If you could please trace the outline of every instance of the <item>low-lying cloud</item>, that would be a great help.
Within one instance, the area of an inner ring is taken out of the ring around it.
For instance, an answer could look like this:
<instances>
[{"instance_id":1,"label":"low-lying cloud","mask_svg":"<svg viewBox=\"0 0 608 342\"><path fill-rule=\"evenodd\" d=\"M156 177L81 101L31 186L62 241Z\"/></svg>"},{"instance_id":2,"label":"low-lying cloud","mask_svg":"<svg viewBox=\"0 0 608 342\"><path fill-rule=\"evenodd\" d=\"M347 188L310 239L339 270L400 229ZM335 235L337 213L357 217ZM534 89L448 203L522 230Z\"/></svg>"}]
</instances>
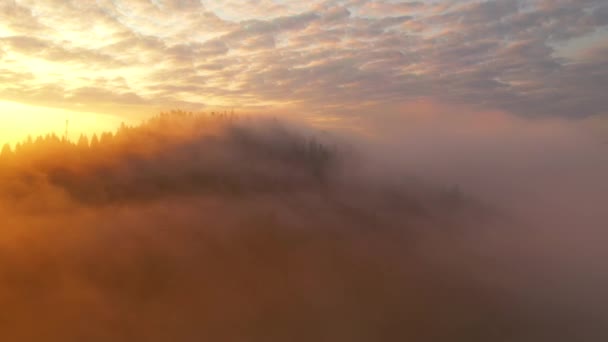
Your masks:
<instances>
[{"instance_id":1,"label":"low-lying cloud","mask_svg":"<svg viewBox=\"0 0 608 342\"><path fill-rule=\"evenodd\" d=\"M405 135L391 135L389 129L381 139L330 130L325 133L275 121L192 116L179 114L157 117L141 127L123 127L116 133L72 144L51 136L22 144L17 153L2 152L0 262L0 337L12 341L131 340L176 341L199 339L253 341L283 340L392 341L397 340L436 341L505 340L600 341L605 338L608 274L602 269L605 216L581 221L583 208L594 207L605 196L599 176L606 163L588 144L593 139L563 122L519 125L521 120L495 113L493 128L475 126L476 113L442 126L420 108L421 116L411 118ZM569 206L546 206L522 189L545 191L540 197L570 196Z\"/></svg>"}]
</instances>

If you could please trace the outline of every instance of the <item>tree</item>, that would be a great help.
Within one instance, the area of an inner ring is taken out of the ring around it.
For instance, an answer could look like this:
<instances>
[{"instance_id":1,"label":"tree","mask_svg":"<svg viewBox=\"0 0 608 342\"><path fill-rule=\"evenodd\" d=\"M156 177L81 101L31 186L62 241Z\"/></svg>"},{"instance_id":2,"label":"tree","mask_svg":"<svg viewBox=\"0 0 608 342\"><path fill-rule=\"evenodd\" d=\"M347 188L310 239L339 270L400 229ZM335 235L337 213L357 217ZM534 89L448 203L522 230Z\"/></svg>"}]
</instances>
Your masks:
<instances>
[{"instance_id":1,"label":"tree","mask_svg":"<svg viewBox=\"0 0 608 342\"><path fill-rule=\"evenodd\" d=\"M10 158L13 154L13 153L9 144L4 144L4 145L0 153L0 158L2 159L6 159Z\"/></svg>"},{"instance_id":2,"label":"tree","mask_svg":"<svg viewBox=\"0 0 608 342\"><path fill-rule=\"evenodd\" d=\"M113 136L112 133L108 132L105 132L101 134L100 140L100 144L105 146L109 145L112 141L113 140Z\"/></svg>"},{"instance_id":3,"label":"tree","mask_svg":"<svg viewBox=\"0 0 608 342\"><path fill-rule=\"evenodd\" d=\"M99 140L96 134L95 133L92 137L90 145L91 148L97 148L99 145Z\"/></svg>"},{"instance_id":4,"label":"tree","mask_svg":"<svg viewBox=\"0 0 608 342\"><path fill-rule=\"evenodd\" d=\"M81 134L78 141L77 146L80 148L88 148L89 146L89 142L87 136L83 134Z\"/></svg>"},{"instance_id":5,"label":"tree","mask_svg":"<svg viewBox=\"0 0 608 342\"><path fill-rule=\"evenodd\" d=\"M121 135L126 133L127 129L128 129L124 122L121 122L120 126L118 130L117 135Z\"/></svg>"}]
</instances>

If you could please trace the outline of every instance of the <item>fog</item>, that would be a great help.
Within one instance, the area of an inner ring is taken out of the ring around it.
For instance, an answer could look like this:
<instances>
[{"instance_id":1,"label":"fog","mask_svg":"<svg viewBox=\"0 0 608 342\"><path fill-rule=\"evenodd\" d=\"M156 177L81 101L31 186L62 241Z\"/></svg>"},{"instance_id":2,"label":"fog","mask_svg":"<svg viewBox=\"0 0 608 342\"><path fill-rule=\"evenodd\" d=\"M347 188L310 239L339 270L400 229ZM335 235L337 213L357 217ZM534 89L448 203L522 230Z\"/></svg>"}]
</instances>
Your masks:
<instances>
[{"instance_id":1,"label":"fog","mask_svg":"<svg viewBox=\"0 0 608 342\"><path fill-rule=\"evenodd\" d=\"M122 127L115 133L71 143L52 136L24 143L14 151L4 150L0 162L0 307L0 339L7 341L462 341L604 341L608 336L608 272L605 267L606 213L608 157L600 136L589 133L588 123L522 119L499 113L473 113L449 117L434 109L435 115L392 117L369 125L366 134L335 130L317 130L296 122L173 113L159 116L137 127ZM476 124L482 116L496 125Z\"/></svg>"}]
</instances>

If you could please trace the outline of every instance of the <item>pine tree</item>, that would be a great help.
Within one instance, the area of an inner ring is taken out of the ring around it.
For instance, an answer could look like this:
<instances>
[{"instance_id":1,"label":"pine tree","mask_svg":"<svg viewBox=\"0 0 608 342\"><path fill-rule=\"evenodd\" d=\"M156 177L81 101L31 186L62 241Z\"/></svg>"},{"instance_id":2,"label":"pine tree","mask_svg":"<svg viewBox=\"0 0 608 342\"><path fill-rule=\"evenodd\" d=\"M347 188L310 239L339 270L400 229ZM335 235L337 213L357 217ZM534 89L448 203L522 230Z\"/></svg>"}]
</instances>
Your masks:
<instances>
[{"instance_id":1,"label":"pine tree","mask_svg":"<svg viewBox=\"0 0 608 342\"><path fill-rule=\"evenodd\" d=\"M4 144L4 145L0 153L0 159L5 159L10 158L13 154L13 153L9 144Z\"/></svg>"},{"instance_id":2,"label":"pine tree","mask_svg":"<svg viewBox=\"0 0 608 342\"><path fill-rule=\"evenodd\" d=\"M87 136L83 134L81 134L78 141L77 146L80 148L88 148L89 146L89 142Z\"/></svg>"},{"instance_id":3,"label":"pine tree","mask_svg":"<svg viewBox=\"0 0 608 342\"><path fill-rule=\"evenodd\" d=\"M104 146L106 146L110 144L113 138L113 137L112 133L108 132L105 132L101 134L100 140L100 144Z\"/></svg>"},{"instance_id":4,"label":"pine tree","mask_svg":"<svg viewBox=\"0 0 608 342\"><path fill-rule=\"evenodd\" d=\"M99 145L99 140L96 134L95 133L92 137L90 144L90 147L93 148L97 148Z\"/></svg>"}]
</instances>

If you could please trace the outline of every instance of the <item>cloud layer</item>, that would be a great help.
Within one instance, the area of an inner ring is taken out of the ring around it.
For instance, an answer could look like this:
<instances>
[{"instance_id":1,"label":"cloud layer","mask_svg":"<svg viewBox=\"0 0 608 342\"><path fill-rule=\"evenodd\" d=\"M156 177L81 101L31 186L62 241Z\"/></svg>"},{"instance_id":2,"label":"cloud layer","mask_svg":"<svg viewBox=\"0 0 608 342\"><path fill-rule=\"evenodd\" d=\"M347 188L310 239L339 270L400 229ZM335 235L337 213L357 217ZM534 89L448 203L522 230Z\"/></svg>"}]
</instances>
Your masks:
<instances>
[{"instance_id":1,"label":"cloud layer","mask_svg":"<svg viewBox=\"0 0 608 342\"><path fill-rule=\"evenodd\" d=\"M524 120L494 115L492 134L462 139L461 135L481 129L472 115L445 123L421 114L417 127L409 129L407 139L369 153L340 143L338 136L270 120L235 120L227 116L193 116L176 113L152 118L147 124L73 144L52 136L28 141L13 152L4 149L0 154L0 307L0 340L5 341L307 341L556 341L606 341L608 311L606 229L606 154L576 141L582 138L568 126L520 125ZM468 191L487 194L489 185L493 200L528 204L530 210L520 213L478 201ZM386 159L436 169L432 183L422 181ZM414 145L433 135L428 130L444 132L424 149ZM538 163L554 167L548 176L538 176ZM441 186L458 180L461 190ZM580 153L562 154L564 147Z\"/></svg>"},{"instance_id":2,"label":"cloud layer","mask_svg":"<svg viewBox=\"0 0 608 342\"><path fill-rule=\"evenodd\" d=\"M608 47L608 6L603 0L522 0L414 2L347 0L282 1L262 0L233 1L163 0L102 0L86 2L46 0L11 0L0 3L0 99L67 107L77 105L98 109L115 106L152 106L193 108L227 106L247 107L288 106L323 113L328 113L395 104L422 97L510 111L522 115L553 115L580 117L602 114L608 104L604 94L608 84L608 61L605 52Z\"/></svg>"}]
</instances>

